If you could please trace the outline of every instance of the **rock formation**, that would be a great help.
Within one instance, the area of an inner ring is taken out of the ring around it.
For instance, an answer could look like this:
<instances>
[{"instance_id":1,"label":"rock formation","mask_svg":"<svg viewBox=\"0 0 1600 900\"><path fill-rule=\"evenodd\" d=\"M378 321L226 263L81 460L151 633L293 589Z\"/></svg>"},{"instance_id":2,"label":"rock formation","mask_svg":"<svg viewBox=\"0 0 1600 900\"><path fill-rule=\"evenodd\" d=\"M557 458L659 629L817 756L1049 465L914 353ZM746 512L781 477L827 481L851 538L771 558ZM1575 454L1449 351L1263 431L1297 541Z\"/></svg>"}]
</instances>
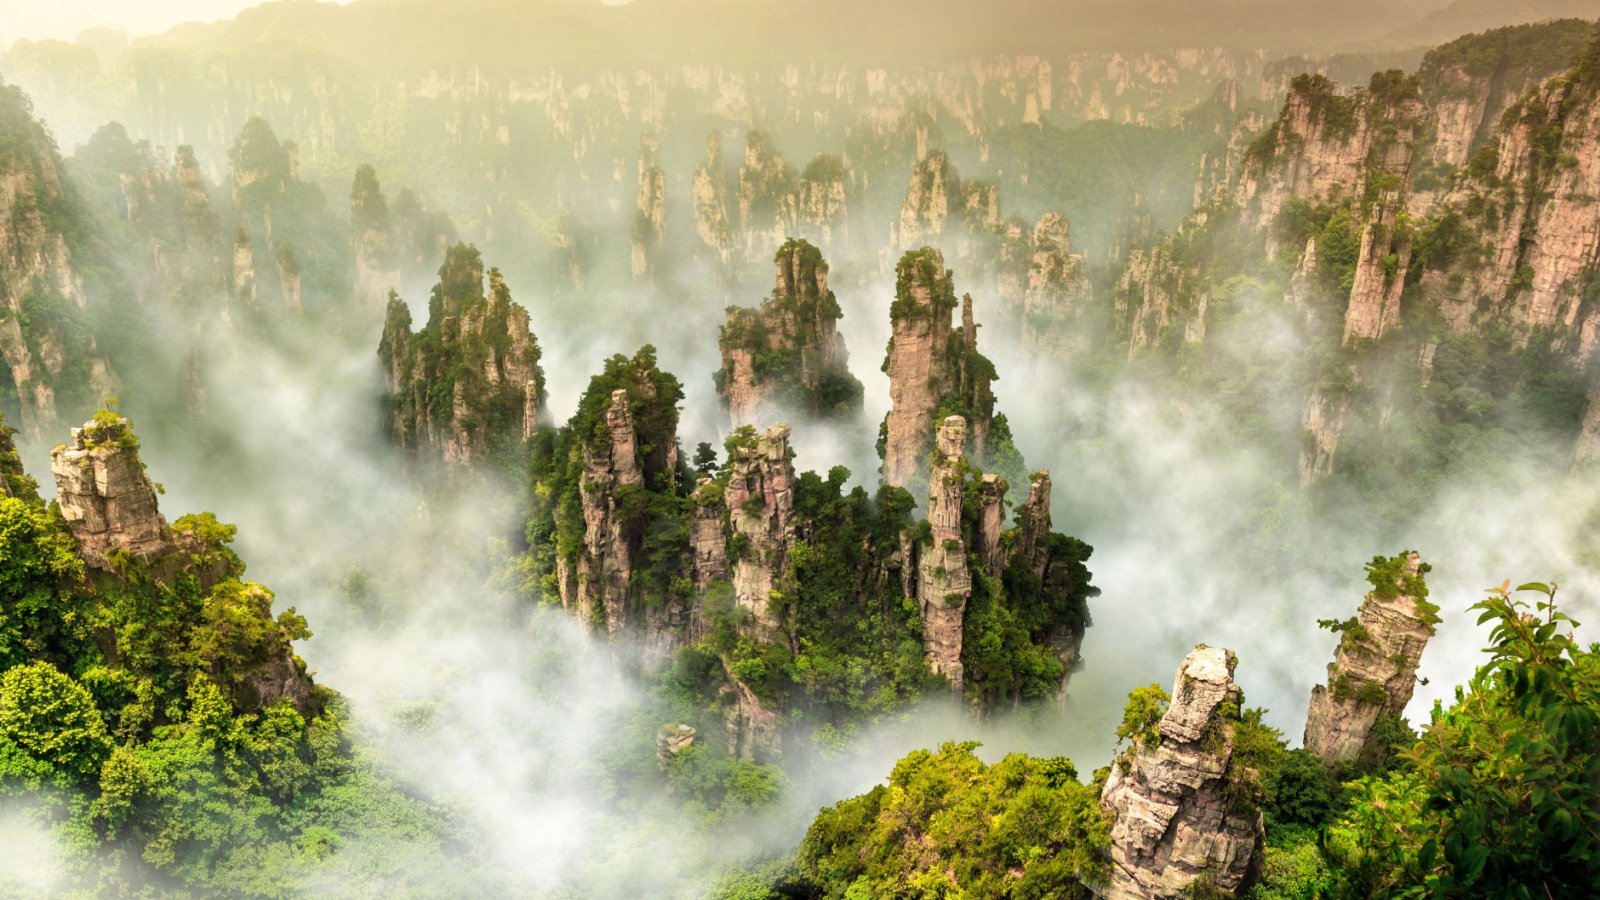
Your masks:
<instances>
[{"instance_id":1,"label":"rock formation","mask_svg":"<svg viewBox=\"0 0 1600 900\"><path fill-rule=\"evenodd\" d=\"M575 608L582 622L603 623L605 632L614 635L625 625L630 603L633 560L637 542L637 524L619 513L619 489L642 487L644 481L635 429L625 388L613 391L605 414L603 438L584 449L583 479L580 484L584 530L583 549L577 567Z\"/></svg>"},{"instance_id":2,"label":"rock formation","mask_svg":"<svg viewBox=\"0 0 1600 900\"><path fill-rule=\"evenodd\" d=\"M1329 672L1329 684L1313 687L1303 745L1330 769L1338 770L1361 759L1380 718L1400 716L1413 694L1420 657L1434 630L1437 608L1426 600L1427 592L1424 576L1428 569L1414 551L1389 560L1377 559L1367 568L1374 589L1366 595L1355 620L1333 624L1342 636Z\"/></svg>"},{"instance_id":3,"label":"rock formation","mask_svg":"<svg viewBox=\"0 0 1600 900\"><path fill-rule=\"evenodd\" d=\"M1085 273L1083 255L1072 253L1069 240L1070 228L1065 217L1058 213L1045 213L1032 228L1025 289L1015 318L1020 320L1023 351L1033 357L1059 355L1088 348L1090 336L1087 332L1085 317L1090 302L1090 283Z\"/></svg>"},{"instance_id":4,"label":"rock formation","mask_svg":"<svg viewBox=\"0 0 1600 900\"><path fill-rule=\"evenodd\" d=\"M1592 384L1586 396L1586 405L1579 436L1575 444L1572 464L1574 470L1587 467L1600 457L1600 383Z\"/></svg>"},{"instance_id":5,"label":"rock formation","mask_svg":"<svg viewBox=\"0 0 1600 900\"><path fill-rule=\"evenodd\" d=\"M681 723L668 723L659 729L656 736L657 758L658 769L665 772L676 757L695 743L697 731L694 727Z\"/></svg>"},{"instance_id":6,"label":"rock formation","mask_svg":"<svg viewBox=\"0 0 1600 900\"><path fill-rule=\"evenodd\" d=\"M807 164L800 177L796 202L798 227L802 232L813 235L825 245L832 245L836 240L842 243L849 239L848 216L847 171L842 158L826 154L818 154Z\"/></svg>"},{"instance_id":7,"label":"rock formation","mask_svg":"<svg viewBox=\"0 0 1600 900\"><path fill-rule=\"evenodd\" d=\"M950 416L941 423L932 456L927 511L931 534L918 548L917 598L923 627L925 649L930 670L949 679L952 690L959 694L963 685L962 647L965 610L973 588L967 565L968 549L963 539L962 516L966 480L965 461L966 421L958 416Z\"/></svg>"},{"instance_id":8,"label":"rock formation","mask_svg":"<svg viewBox=\"0 0 1600 900\"><path fill-rule=\"evenodd\" d=\"M891 246L907 249L943 239L952 223L959 223L972 231L991 232L1000 223L999 188L992 183L971 179L962 179L951 164L945 151L937 150L928 154L919 161L911 176L898 220L891 236ZM957 257L965 256L958 244Z\"/></svg>"},{"instance_id":9,"label":"rock formation","mask_svg":"<svg viewBox=\"0 0 1600 900\"><path fill-rule=\"evenodd\" d=\"M643 143L639 165L636 212L632 229L632 245L631 266L633 277L640 278L653 271L665 230L665 197L666 191L665 174L660 164L658 141L651 135Z\"/></svg>"},{"instance_id":10,"label":"rock formation","mask_svg":"<svg viewBox=\"0 0 1600 900\"><path fill-rule=\"evenodd\" d=\"M1261 812L1235 802L1235 782L1255 776L1232 765L1234 726L1241 694L1232 677L1237 658L1231 651L1200 645L1185 658L1177 673L1169 706L1158 724L1158 739L1147 744L1142 736L1112 765L1101 799L1112 819L1110 855L1113 863L1109 883L1090 887L1098 896L1120 900L1187 897L1200 888L1232 894L1245 887L1259 864L1265 837Z\"/></svg>"},{"instance_id":11,"label":"rock formation","mask_svg":"<svg viewBox=\"0 0 1600 900\"><path fill-rule=\"evenodd\" d=\"M892 331L884 367L890 382L891 409L884 424L882 447L884 481L895 486L906 486L926 470L926 457L933 444L936 413L942 408L966 415L974 457L982 461L993 413L994 398L991 385L995 377L992 364L976 350L977 333L969 295L961 303L963 325L952 329L951 316L957 306L952 277L939 250L925 248L904 254L897 267L896 299L891 307Z\"/></svg>"},{"instance_id":12,"label":"rock formation","mask_svg":"<svg viewBox=\"0 0 1600 900\"><path fill-rule=\"evenodd\" d=\"M740 224L746 256L753 258L765 248L780 244L793 230L797 221L798 171L777 152L769 133L759 130L748 132L743 164L739 170L738 203Z\"/></svg>"},{"instance_id":13,"label":"rock formation","mask_svg":"<svg viewBox=\"0 0 1600 900\"><path fill-rule=\"evenodd\" d=\"M691 498L694 505L690 528L691 563L696 590L704 592L712 582L730 577L727 550L727 537L724 530L726 508L723 502L724 489L711 477L700 477Z\"/></svg>"},{"instance_id":14,"label":"rock formation","mask_svg":"<svg viewBox=\"0 0 1600 900\"><path fill-rule=\"evenodd\" d=\"M426 447L450 464L472 464L519 446L537 429L545 399L540 349L529 329L529 314L512 299L497 270L490 269L488 292L484 292L482 259L476 248L461 243L450 250L430 298L428 325L412 334L409 308L391 292L379 353L390 397L388 426L399 446L415 449Z\"/></svg>"},{"instance_id":15,"label":"rock formation","mask_svg":"<svg viewBox=\"0 0 1600 900\"><path fill-rule=\"evenodd\" d=\"M381 304L390 291L399 291L402 286L397 241L391 215L374 169L365 163L356 170L352 186L350 219L356 271L355 290L358 301L373 309Z\"/></svg>"},{"instance_id":16,"label":"rock formation","mask_svg":"<svg viewBox=\"0 0 1600 900\"><path fill-rule=\"evenodd\" d=\"M780 625L771 608L771 593L786 571L786 555L795 538L792 452L789 446L790 428L785 424L775 424L756 439L752 431L736 437L730 460L731 472L725 493L729 517L733 563L732 579L738 606L750 612L756 639L771 642Z\"/></svg>"},{"instance_id":17,"label":"rock formation","mask_svg":"<svg viewBox=\"0 0 1600 900\"><path fill-rule=\"evenodd\" d=\"M99 569L115 572L118 553L146 562L171 548L166 521L159 512L156 491L138 455L136 442L127 419L106 413L72 430L72 444L56 446L50 458L61 512L87 564Z\"/></svg>"},{"instance_id":18,"label":"rock formation","mask_svg":"<svg viewBox=\"0 0 1600 900\"><path fill-rule=\"evenodd\" d=\"M844 339L835 326L842 313L827 283L828 266L817 249L805 240L787 240L775 255L776 287L757 309L730 307L718 341L723 363L717 377L717 390L734 426L756 424L786 412L825 418L849 416L860 410L863 386L850 374Z\"/></svg>"},{"instance_id":19,"label":"rock formation","mask_svg":"<svg viewBox=\"0 0 1600 900\"><path fill-rule=\"evenodd\" d=\"M87 303L64 228L74 223L82 213L71 205L54 145L40 122L33 118L28 101L17 88L0 84L0 132L7 134L12 149L0 156L0 351L20 405L22 431L27 438L41 442L57 429L59 408L87 406L111 392L112 375L85 324Z\"/></svg>"},{"instance_id":20,"label":"rock formation","mask_svg":"<svg viewBox=\"0 0 1600 900\"><path fill-rule=\"evenodd\" d=\"M732 264L734 244L733 230L728 216L726 177L722 160L722 142L720 133L712 132L708 139L707 158L696 166L692 186L692 193L696 232L702 242L713 251L719 263L726 269Z\"/></svg>"}]
</instances>

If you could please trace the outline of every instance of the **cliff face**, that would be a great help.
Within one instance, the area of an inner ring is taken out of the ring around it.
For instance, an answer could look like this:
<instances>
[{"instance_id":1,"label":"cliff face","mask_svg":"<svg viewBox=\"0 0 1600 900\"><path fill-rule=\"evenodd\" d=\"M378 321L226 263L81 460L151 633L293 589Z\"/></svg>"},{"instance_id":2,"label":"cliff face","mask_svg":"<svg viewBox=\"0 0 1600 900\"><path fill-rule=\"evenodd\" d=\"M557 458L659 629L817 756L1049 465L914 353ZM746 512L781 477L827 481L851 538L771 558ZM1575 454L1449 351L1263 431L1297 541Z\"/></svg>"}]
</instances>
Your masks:
<instances>
[{"instance_id":1,"label":"cliff face","mask_svg":"<svg viewBox=\"0 0 1600 900\"><path fill-rule=\"evenodd\" d=\"M1329 683L1313 687L1303 745L1330 769L1339 769L1358 761L1367 749L1374 727L1382 717L1399 717L1413 695L1420 658L1437 622L1436 607L1426 601L1427 591L1424 576L1428 569L1414 551L1389 560L1377 559L1367 568L1375 589L1366 595L1356 619L1335 626L1342 636L1333 662L1329 667Z\"/></svg>"},{"instance_id":2,"label":"cliff face","mask_svg":"<svg viewBox=\"0 0 1600 900\"><path fill-rule=\"evenodd\" d=\"M959 416L950 416L940 424L932 457L927 511L931 534L919 547L917 596L923 624L924 644L930 670L949 679L952 690L959 694L963 685L962 647L964 615L973 587L967 564L968 549L963 538L962 515L966 476L963 468L967 423Z\"/></svg>"},{"instance_id":3,"label":"cliff face","mask_svg":"<svg viewBox=\"0 0 1600 900\"><path fill-rule=\"evenodd\" d=\"M155 487L146 473L127 420L113 416L99 417L72 431L72 444L55 447L50 460L62 514L78 543L80 555L94 568L110 571L115 569L113 555L124 552L146 562L171 548L165 520L159 512Z\"/></svg>"},{"instance_id":4,"label":"cliff face","mask_svg":"<svg viewBox=\"0 0 1600 900\"><path fill-rule=\"evenodd\" d=\"M1237 809L1230 795L1234 780L1254 777L1252 773L1236 771L1231 764L1234 732L1230 719L1237 716L1241 693L1231 677L1237 660L1231 651L1201 646L1190 653L1178 670L1169 705L1158 726L1159 740L1148 745L1141 736L1113 765L1101 799L1112 818L1111 855L1113 862L1109 884L1091 887L1099 896L1119 900L1185 897L1202 885L1231 895L1245 885L1259 861L1264 839L1264 826L1260 811Z\"/></svg>"},{"instance_id":5,"label":"cliff face","mask_svg":"<svg viewBox=\"0 0 1600 900\"><path fill-rule=\"evenodd\" d=\"M850 416L860 409L863 386L850 374L843 336L838 333L836 323L843 313L827 283L828 266L814 246L802 240L789 240L775 254L776 287L758 309L730 307L718 341L724 363L716 378L718 391L734 426L760 423L786 412L824 418Z\"/></svg>"},{"instance_id":6,"label":"cliff face","mask_svg":"<svg viewBox=\"0 0 1600 900\"><path fill-rule=\"evenodd\" d=\"M57 428L59 407L80 407L96 401L111 390L112 374L85 327L87 311L81 280L75 270L64 226L82 223L84 213L70 196L54 146L41 124L33 118L28 100L17 88L0 84L0 134L9 138L0 154L0 350L21 406L21 430L30 440L41 441Z\"/></svg>"},{"instance_id":7,"label":"cliff face","mask_svg":"<svg viewBox=\"0 0 1600 900\"><path fill-rule=\"evenodd\" d=\"M412 333L410 313L405 303L391 293L379 352L390 396L389 429L400 446L419 450L424 447L450 464L470 465L519 446L537 429L544 404L544 381L538 344L530 331L527 311L513 301L497 270L490 270L488 293L484 293L482 260L475 248L460 244L450 250L429 303L429 322L420 332Z\"/></svg>"},{"instance_id":8,"label":"cliff face","mask_svg":"<svg viewBox=\"0 0 1600 900\"><path fill-rule=\"evenodd\" d=\"M355 290L358 301L369 309L382 305L389 292L401 290L401 274L398 241L394 231L394 223L374 169L369 165L363 165L356 170L352 187L350 218L356 271Z\"/></svg>"},{"instance_id":9,"label":"cliff face","mask_svg":"<svg viewBox=\"0 0 1600 900\"><path fill-rule=\"evenodd\" d=\"M997 185L974 179L962 179L951 164L945 151L939 150L929 153L919 161L912 174L898 220L891 233L892 247L909 249L925 243L938 243L947 237L947 228L957 225L965 226L961 233L948 235L956 238L956 257L966 257L962 244L968 243L967 232L992 232L1000 223L999 193Z\"/></svg>"},{"instance_id":10,"label":"cliff face","mask_svg":"<svg viewBox=\"0 0 1600 900\"><path fill-rule=\"evenodd\" d=\"M632 571L638 540L635 524L619 513L618 507L624 490L641 488L644 481L638 450L638 444L626 389L613 390L605 416L603 437L584 450L583 479L580 483L583 524L583 548L577 567L575 607L582 622L603 624L606 634L616 634L625 624L630 607Z\"/></svg>"},{"instance_id":11,"label":"cliff face","mask_svg":"<svg viewBox=\"0 0 1600 900\"><path fill-rule=\"evenodd\" d=\"M740 225L746 257L753 257L764 248L780 244L794 228L798 220L798 171L784 160L776 148L770 135L763 131L753 130L748 133L743 163L739 171L738 204Z\"/></svg>"},{"instance_id":12,"label":"cliff face","mask_svg":"<svg viewBox=\"0 0 1600 900\"><path fill-rule=\"evenodd\" d=\"M843 160L833 155L817 154L801 173L796 201L798 225L803 232L814 235L825 245L831 245L835 240L843 242L849 239L849 204L847 188L847 172Z\"/></svg>"},{"instance_id":13,"label":"cliff face","mask_svg":"<svg viewBox=\"0 0 1600 900\"><path fill-rule=\"evenodd\" d=\"M665 229L665 197L666 191L665 174L660 164L658 142L651 136L645 140L640 156L636 202L636 211L632 232L632 247L631 266L634 277L642 277L654 270Z\"/></svg>"},{"instance_id":14,"label":"cliff face","mask_svg":"<svg viewBox=\"0 0 1600 900\"><path fill-rule=\"evenodd\" d=\"M1590 49L1583 64L1566 76L1549 80L1524 102L1508 111L1501 129L1470 161L1465 176L1444 199L1441 214L1455 217L1457 241L1429 259L1421 280L1423 298L1439 307L1451 329L1465 330L1486 322L1503 323L1524 337L1538 329L1551 328L1567 348L1585 357L1592 351L1600 316L1586 297L1600 254L1600 106L1600 50Z\"/></svg>"},{"instance_id":15,"label":"cliff face","mask_svg":"<svg viewBox=\"0 0 1600 900\"><path fill-rule=\"evenodd\" d=\"M882 448L884 481L895 486L907 486L924 468L927 455L933 444L936 413L941 409L966 415L975 457L982 459L993 414L993 366L978 353L970 296L962 299L963 326L952 328L951 317L957 306L952 276L945 268L942 254L937 250L926 248L904 254L897 267L896 301L891 305L892 333L884 366L890 382L891 409L884 424Z\"/></svg>"},{"instance_id":16,"label":"cliff face","mask_svg":"<svg viewBox=\"0 0 1600 900\"><path fill-rule=\"evenodd\" d=\"M1034 356L1058 356L1088 348L1089 341L1085 314L1090 310L1091 290L1082 255L1071 253L1069 224L1062 214L1051 212L1039 217L1028 236L1026 275L1019 305L1002 313L1019 322L1023 351Z\"/></svg>"},{"instance_id":17,"label":"cliff face","mask_svg":"<svg viewBox=\"0 0 1600 900\"><path fill-rule=\"evenodd\" d=\"M733 263L734 237L728 213L726 177L722 159L722 142L720 133L712 132L708 139L707 158L696 166L692 186L692 197L697 235L704 244L713 251L718 261L725 270Z\"/></svg>"},{"instance_id":18,"label":"cliff face","mask_svg":"<svg viewBox=\"0 0 1600 900\"><path fill-rule=\"evenodd\" d=\"M772 425L755 442L747 439L735 446L730 460L731 474L725 492L734 558L732 580L738 605L750 613L755 638L770 643L779 630L779 622L771 607L771 592L785 573L787 554L795 539L793 454L789 446L790 428L785 424Z\"/></svg>"}]
</instances>

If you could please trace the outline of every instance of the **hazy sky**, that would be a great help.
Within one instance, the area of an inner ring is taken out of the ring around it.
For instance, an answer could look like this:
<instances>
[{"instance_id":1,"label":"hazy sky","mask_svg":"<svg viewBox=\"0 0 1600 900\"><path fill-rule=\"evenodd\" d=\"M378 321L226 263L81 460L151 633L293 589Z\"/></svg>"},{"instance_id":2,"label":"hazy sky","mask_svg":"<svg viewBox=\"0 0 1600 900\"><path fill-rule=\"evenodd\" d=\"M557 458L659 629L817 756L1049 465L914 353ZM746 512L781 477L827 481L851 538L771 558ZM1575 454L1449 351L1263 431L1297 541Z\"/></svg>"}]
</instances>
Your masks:
<instances>
[{"instance_id":1,"label":"hazy sky","mask_svg":"<svg viewBox=\"0 0 1600 900\"><path fill-rule=\"evenodd\" d=\"M20 38L37 39L52 38L70 41L85 28L100 26L125 29L131 37L159 33L183 22L198 21L203 22L231 18L241 10L258 4L260 0L113 0L0 0L0 48Z\"/></svg>"}]
</instances>

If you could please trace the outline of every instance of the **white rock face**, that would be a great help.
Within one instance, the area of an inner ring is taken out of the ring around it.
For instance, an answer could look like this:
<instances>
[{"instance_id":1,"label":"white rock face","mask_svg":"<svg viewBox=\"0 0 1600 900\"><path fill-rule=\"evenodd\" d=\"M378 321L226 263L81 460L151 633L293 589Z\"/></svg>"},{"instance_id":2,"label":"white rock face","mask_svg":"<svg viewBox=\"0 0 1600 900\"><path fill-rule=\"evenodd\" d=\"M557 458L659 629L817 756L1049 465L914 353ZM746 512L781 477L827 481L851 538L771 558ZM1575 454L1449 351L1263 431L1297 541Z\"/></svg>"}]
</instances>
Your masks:
<instances>
[{"instance_id":1,"label":"white rock face","mask_svg":"<svg viewBox=\"0 0 1600 900\"><path fill-rule=\"evenodd\" d=\"M133 445L128 420L119 418L112 423L89 422L73 431L73 444L58 446L52 453L51 465L62 514L78 543L81 554L90 565L105 570L112 570L111 554L121 551L146 560L171 547L166 535L166 522L158 509L156 492Z\"/></svg>"},{"instance_id":2,"label":"white rock face","mask_svg":"<svg viewBox=\"0 0 1600 900\"><path fill-rule=\"evenodd\" d=\"M1221 891L1236 892L1250 880L1263 845L1264 826L1260 811L1238 808L1229 794L1237 778L1254 776L1230 770L1234 731L1221 707L1237 703L1241 695L1231 676L1237 659L1231 651L1202 645L1190 653L1177 672L1170 706L1159 724L1160 743L1149 747L1139 740L1114 763L1101 798L1112 817L1112 874L1108 884L1092 887L1099 896L1119 900L1185 897L1201 882Z\"/></svg>"}]
</instances>

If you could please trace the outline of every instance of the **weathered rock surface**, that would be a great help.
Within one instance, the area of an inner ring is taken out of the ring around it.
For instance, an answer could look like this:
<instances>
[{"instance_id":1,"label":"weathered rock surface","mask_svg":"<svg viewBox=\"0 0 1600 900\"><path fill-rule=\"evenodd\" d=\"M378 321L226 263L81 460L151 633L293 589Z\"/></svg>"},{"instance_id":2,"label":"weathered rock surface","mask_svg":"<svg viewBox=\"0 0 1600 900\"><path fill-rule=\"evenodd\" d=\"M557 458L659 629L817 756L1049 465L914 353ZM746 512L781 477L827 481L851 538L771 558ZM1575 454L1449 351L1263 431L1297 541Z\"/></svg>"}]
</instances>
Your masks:
<instances>
[{"instance_id":1,"label":"weathered rock surface","mask_svg":"<svg viewBox=\"0 0 1600 900\"><path fill-rule=\"evenodd\" d=\"M636 526L618 513L618 488L641 487L644 480L635 431L626 390L614 390L605 417L605 438L584 449L584 473L580 488L584 529L582 550L578 563L575 607L582 622L602 624L606 633L613 636L624 627L631 604L632 571L637 542Z\"/></svg>"},{"instance_id":2,"label":"weathered rock surface","mask_svg":"<svg viewBox=\"0 0 1600 900\"><path fill-rule=\"evenodd\" d=\"M58 155L42 124L34 118L21 91L0 84L0 125L14 143L12 151L0 157L0 357L8 369L21 411L20 427L28 439L41 442L58 429L58 406L94 403L111 391L113 379L108 365L95 346L82 322L87 303L63 227L80 214L70 205Z\"/></svg>"},{"instance_id":3,"label":"weathered rock surface","mask_svg":"<svg viewBox=\"0 0 1600 900\"><path fill-rule=\"evenodd\" d=\"M490 270L488 293L484 293L482 260L476 249L460 244L450 250L430 299L428 323L421 332L413 333L408 305L391 293L379 352L390 396L389 429L400 446L418 450L425 447L448 464L469 465L520 446L537 429L544 404L544 380L538 344L529 330L528 311L513 301L497 270Z\"/></svg>"},{"instance_id":4,"label":"weathered rock surface","mask_svg":"<svg viewBox=\"0 0 1600 900\"><path fill-rule=\"evenodd\" d=\"M798 220L799 173L793 165L788 164L777 150L769 133L759 130L748 132L743 163L739 171L738 204L741 232L746 258L754 258L766 248L778 245L792 232Z\"/></svg>"},{"instance_id":5,"label":"weathered rock surface","mask_svg":"<svg viewBox=\"0 0 1600 900\"><path fill-rule=\"evenodd\" d=\"M836 329L842 313L827 281L828 267L817 248L803 240L787 240L775 255L776 287L759 308L729 307L718 341L724 364L716 377L719 396L727 408L733 426L754 425L788 412L818 417L849 416L860 409L863 387L848 370L848 356L843 336Z\"/></svg>"},{"instance_id":6,"label":"weathered rock surface","mask_svg":"<svg viewBox=\"0 0 1600 900\"><path fill-rule=\"evenodd\" d=\"M646 138L643 144L639 165L636 211L631 238L631 269L635 278L643 277L654 270L665 229L665 206L666 184L665 173L660 164L658 141L653 136Z\"/></svg>"},{"instance_id":7,"label":"weathered rock surface","mask_svg":"<svg viewBox=\"0 0 1600 900\"><path fill-rule=\"evenodd\" d=\"M363 165L356 170L352 186L350 218L356 270L355 291L358 301L371 309L383 304L388 293L402 288L398 241L387 202L382 192L375 170L369 165Z\"/></svg>"},{"instance_id":8,"label":"weathered rock surface","mask_svg":"<svg viewBox=\"0 0 1600 900\"><path fill-rule=\"evenodd\" d=\"M1115 900L1186 897L1203 881L1210 888L1231 894L1247 884L1260 860L1265 827L1259 810L1236 808L1231 789L1236 780L1255 776L1232 766L1234 731L1230 718L1236 716L1241 693L1232 676L1237 657L1230 651L1201 645L1188 655L1177 672L1170 705L1159 724L1159 742L1148 746L1141 738L1113 764L1101 800L1112 818L1111 875L1108 884L1091 887L1097 895Z\"/></svg>"},{"instance_id":9,"label":"weathered rock surface","mask_svg":"<svg viewBox=\"0 0 1600 900\"><path fill-rule=\"evenodd\" d=\"M950 416L940 424L932 459L927 512L932 535L918 547L917 597L923 625L924 645L930 671L948 678L952 690L958 693L962 690L964 672L961 660L965 610L973 588L967 561L968 550L963 539L962 514L966 474L962 465L965 459L966 421L958 416Z\"/></svg>"},{"instance_id":10,"label":"weathered rock surface","mask_svg":"<svg viewBox=\"0 0 1600 900\"><path fill-rule=\"evenodd\" d=\"M1366 749L1373 729L1381 717L1398 717L1412 698L1421 655L1434 630L1431 620L1435 610L1426 601L1425 575L1427 568L1413 551L1389 563L1398 571L1364 598L1354 627L1344 627L1333 663L1329 667L1329 683L1313 687L1303 745L1330 769L1337 769L1358 761Z\"/></svg>"},{"instance_id":11,"label":"weathered rock surface","mask_svg":"<svg viewBox=\"0 0 1600 900\"><path fill-rule=\"evenodd\" d=\"M751 613L755 638L770 642L778 632L779 623L771 608L771 592L786 571L786 556L795 538L793 453L789 446L790 427L782 423L771 426L755 442L737 445L730 460L731 474L725 493L732 539L741 546L733 563L733 584L738 605Z\"/></svg>"},{"instance_id":12,"label":"weathered rock surface","mask_svg":"<svg viewBox=\"0 0 1600 900\"><path fill-rule=\"evenodd\" d=\"M72 444L56 446L50 459L62 515L78 543L80 555L93 567L108 571L115 570L114 554L125 553L145 562L171 548L166 522L159 511L155 488L137 454L137 445L126 418L97 418L72 431Z\"/></svg>"},{"instance_id":13,"label":"weathered rock surface","mask_svg":"<svg viewBox=\"0 0 1600 900\"><path fill-rule=\"evenodd\" d=\"M732 264L735 241L728 211L726 177L722 157L722 141L720 133L712 132L708 138L707 159L696 165L692 185L692 198L697 235L704 244L713 251L719 263L726 269Z\"/></svg>"},{"instance_id":14,"label":"weathered rock surface","mask_svg":"<svg viewBox=\"0 0 1600 900\"><path fill-rule=\"evenodd\" d=\"M969 231L990 232L1000 223L999 191L995 184L975 179L962 179L951 164L945 151L937 150L929 153L919 161L911 176L899 218L892 231L891 242L894 248L909 249L925 243L937 243L949 236L956 239L957 257L965 257L961 244L964 234L947 234L947 229L958 223Z\"/></svg>"},{"instance_id":15,"label":"weathered rock surface","mask_svg":"<svg viewBox=\"0 0 1600 900\"><path fill-rule=\"evenodd\" d=\"M965 411L974 456L982 460L993 415L993 366L977 352L977 327L973 317L970 295L961 301L963 326L952 328L951 316L957 306L953 280L938 249L925 248L904 254L897 267L896 299L891 308L892 334L884 367L890 382L891 408L884 427L883 476L888 484L904 487L921 475L934 440L934 415L947 400Z\"/></svg>"},{"instance_id":16,"label":"weathered rock surface","mask_svg":"<svg viewBox=\"0 0 1600 900\"><path fill-rule=\"evenodd\" d=\"M695 743L697 731L694 727L681 723L670 723L661 727L658 731L656 739L658 769L665 771L676 757Z\"/></svg>"}]
</instances>

